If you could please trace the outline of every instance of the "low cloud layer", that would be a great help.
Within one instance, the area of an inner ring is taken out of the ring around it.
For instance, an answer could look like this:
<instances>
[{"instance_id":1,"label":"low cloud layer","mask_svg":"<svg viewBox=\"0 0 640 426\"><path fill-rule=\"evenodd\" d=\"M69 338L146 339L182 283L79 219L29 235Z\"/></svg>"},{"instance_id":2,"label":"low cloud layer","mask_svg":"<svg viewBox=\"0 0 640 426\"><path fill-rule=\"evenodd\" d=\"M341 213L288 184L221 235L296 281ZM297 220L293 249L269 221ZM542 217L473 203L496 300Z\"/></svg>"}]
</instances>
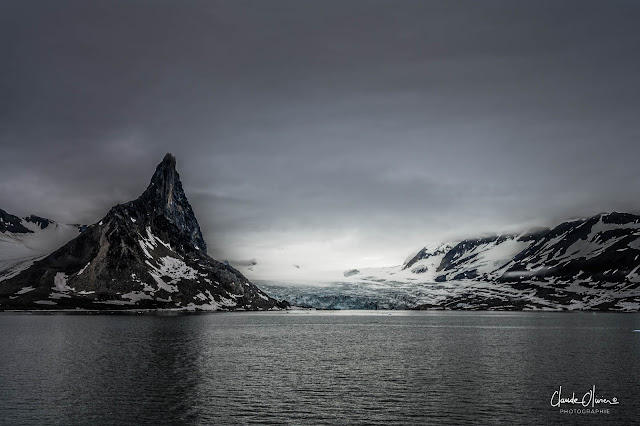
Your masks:
<instances>
[{"instance_id":1,"label":"low cloud layer","mask_svg":"<svg viewBox=\"0 0 640 426\"><path fill-rule=\"evenodd\" d=\"M33 213L66 222L90 223L99 220L111 205L137 197L145 188L154 168L167 151L177 156L180 175L214 257L242 263L255 258L257 263L318 269L397 264L411 251L432 241L553 224L568 218L611 210L640 212L639 124L640 98L638 45L640 8L637 2L417 2L401 1L145 2L41 2L5 1L0 7L0 43L4 58L0 73L0 208L21 215Z\"/></svg>"}]
</instances>

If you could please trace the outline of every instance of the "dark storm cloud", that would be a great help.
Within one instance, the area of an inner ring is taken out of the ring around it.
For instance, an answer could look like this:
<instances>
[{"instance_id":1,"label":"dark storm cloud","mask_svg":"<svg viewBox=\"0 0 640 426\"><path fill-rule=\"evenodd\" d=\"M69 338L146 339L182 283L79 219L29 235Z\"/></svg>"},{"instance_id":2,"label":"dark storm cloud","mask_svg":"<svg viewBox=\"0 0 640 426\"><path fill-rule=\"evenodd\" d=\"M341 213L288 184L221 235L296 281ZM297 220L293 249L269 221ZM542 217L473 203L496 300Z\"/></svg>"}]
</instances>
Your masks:
<instances>
[{"instance_id":1,"label":"dark storm cloud","mask_svg":"<svg viewBox=\"0 0 640 426\"><path fill-rule=\"evenodd\" d=\"M348 261L395 262L414 247L434 240L555 222L570 217L612 210L640 210L640 172L637 168L640 101L638 41L640 10L637 2L527 2L297 1L172 2L168 1L4 1L0 7L0 131L0 208L19 214L34 213L65 221L91 222L99 219L112 204L134 198L144 189L155 165L168 150L176 155L183 182L215 256L235 258L298 256L297 263L322 263L332 251Z\"/></svg>"}]
</instances>

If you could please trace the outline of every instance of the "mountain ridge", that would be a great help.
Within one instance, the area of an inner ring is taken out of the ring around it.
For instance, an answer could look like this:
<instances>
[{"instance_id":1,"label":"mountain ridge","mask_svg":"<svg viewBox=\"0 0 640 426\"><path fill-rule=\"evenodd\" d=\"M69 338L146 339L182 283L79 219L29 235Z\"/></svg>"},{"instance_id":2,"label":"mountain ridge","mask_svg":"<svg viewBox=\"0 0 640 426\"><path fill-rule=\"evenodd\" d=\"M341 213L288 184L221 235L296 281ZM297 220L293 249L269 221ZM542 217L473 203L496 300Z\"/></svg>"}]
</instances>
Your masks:
<instances>
[{"instance_id":1,"label":"mountain ridge","mask_svg":"<svg viewBox=\"0 0 640 426\"><path fill-rule=\"evenodd\" d=\"M561 309L640 310L640 216L628 213L611 212L565 222L553 228L543 228L519 233L475 238L425 247L399 267L349 270L345 278L347 282L418 282L422 284L432 283L435 295L426 303L417 303L417 308L432 309Z\"/></svg>"},{"instance_id":2,"label":"mountain ridge","mask_svg":"<svg viewBox=\"0 0 640 426\"><path fill-rule=\"evenodd\" d=\"M269 297L235 269L213 259L206 254L206 245L196 218L183 190L176 168L176 158L168 153L157 167L147 189L135 200L113 206L102 220L88 227L78 236L19 274L0 283L0 309L127 309L256 310L285 308L287 304Z\"/></svg>"},{"instance_id":3,"label":"mountain ridge","mask_svg":"<svg viewBox=\"0 0 640 426\"><path fill-rule=\"evenodd\" d=\"M37 260L46 256L80 234L87 227L83 225L71 224L62 224L40 216L32 215L22 218L0 209L0 282L10 278L31 266Z\"/></svg>"}]
</instances>

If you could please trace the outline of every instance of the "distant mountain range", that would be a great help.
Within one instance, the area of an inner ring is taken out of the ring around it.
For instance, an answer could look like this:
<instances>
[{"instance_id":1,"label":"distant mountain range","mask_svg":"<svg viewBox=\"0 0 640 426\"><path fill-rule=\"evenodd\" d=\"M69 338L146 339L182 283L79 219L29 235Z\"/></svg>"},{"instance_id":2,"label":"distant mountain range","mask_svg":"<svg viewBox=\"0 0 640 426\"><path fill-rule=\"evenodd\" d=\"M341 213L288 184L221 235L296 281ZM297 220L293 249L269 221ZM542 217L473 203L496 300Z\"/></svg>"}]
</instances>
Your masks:
<instances>
[{"instance_id":1,"label":"distant mountain range","mask_svg":"<svg viewBox=\"0 0 640 426\"><path fill-rule=\"evenodd\" d=\"M416 304L418 309L494 309L503 310L536 309L615 310L631 311L640 310L640 216L624 213L609 213L563 223L552 229L540 229L515 235L498 235L424 247L401 266L389 268L352 269L344 273L345 283L374 282L379 284L419 283L424 292Z\"/></svg>"},{"instance_id":2,"label":"distant mountain range","mask_svg":"<svg viewBox=\"0 0 640 426\"><path fill-rule=\"evenodd\" d=\"M12 215L0 209L0 281L6 280L31 266L35 261L44 257L79 235L87 226L60 224L50 220L33 215L23 218Z\"/></svg>"},{"instance_id":3,"label":"distant mountain range","mask_svg":"<svg viewBox=\"0 0 640 426\"><path fill-rule=\"evenodd\" d=\"M216 261L207 255L206 245L194 213L185 195L172 155L167 154L156 170L147 189L136 200L114 206L101 221L90 226L60 224L39 216L17 217L0 209L0 309L120 309L257 310L286 308L288 304L268 296L229 264ZM399 266L386 268L350 269L330 285L296 286L273 282L262 283L273 294L296 304L321 308L517 310L591 310L640 311L640 216L624 213L608 213L563 223L551 229L546 228L509 235L497 235L425 246ZM295 264L295 270L304 277L305 271ZM248 267L250 272L257 263L253 260Z\"/></svg>"},{"instance_id":4,"label":"distant mountain range","mask_svg":"<svg viewBox=\"0 0 640 426\"><path fill-rule=\"evenodd\" d=\"M137 200L114 206L101 221L89 226L63 225L33 215L22 219L0 210L0 310L17 309L135 309L238 310L260 310L286 308L288 304L269 297L235 269L208 256L204 239L194 213L187 199L175 167L176 159L168 153L157 167L148 187Z\"/></svg>"}]
</instances>

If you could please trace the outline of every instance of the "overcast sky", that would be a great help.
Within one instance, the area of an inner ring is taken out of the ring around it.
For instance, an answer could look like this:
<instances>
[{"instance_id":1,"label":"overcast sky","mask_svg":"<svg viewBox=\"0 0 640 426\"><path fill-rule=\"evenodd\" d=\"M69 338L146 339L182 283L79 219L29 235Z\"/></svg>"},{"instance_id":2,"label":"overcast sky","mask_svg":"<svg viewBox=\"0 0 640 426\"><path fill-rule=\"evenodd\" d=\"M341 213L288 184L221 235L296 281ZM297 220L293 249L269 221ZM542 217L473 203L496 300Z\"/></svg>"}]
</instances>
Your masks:
<instances>
[{"instance_id":1,"label":"overcast sky","mask_svg":"<svg viewBox=\"0 0 640 426\"><path fill-rule=\"evenodd\" d=\"M398 264L412 251L435 241L558 223L565 219L610 210L640 212L640 1L303 1L45 1L5 0L0 3L0 208L19 215L36 214L64 222L94 223L114 204L134 199L145 189L156 165L167 151L178 157L178 169L213 256L238 262L253 258L260 264L297 265L310 270Z\"/></svg>"}]
</instances>

